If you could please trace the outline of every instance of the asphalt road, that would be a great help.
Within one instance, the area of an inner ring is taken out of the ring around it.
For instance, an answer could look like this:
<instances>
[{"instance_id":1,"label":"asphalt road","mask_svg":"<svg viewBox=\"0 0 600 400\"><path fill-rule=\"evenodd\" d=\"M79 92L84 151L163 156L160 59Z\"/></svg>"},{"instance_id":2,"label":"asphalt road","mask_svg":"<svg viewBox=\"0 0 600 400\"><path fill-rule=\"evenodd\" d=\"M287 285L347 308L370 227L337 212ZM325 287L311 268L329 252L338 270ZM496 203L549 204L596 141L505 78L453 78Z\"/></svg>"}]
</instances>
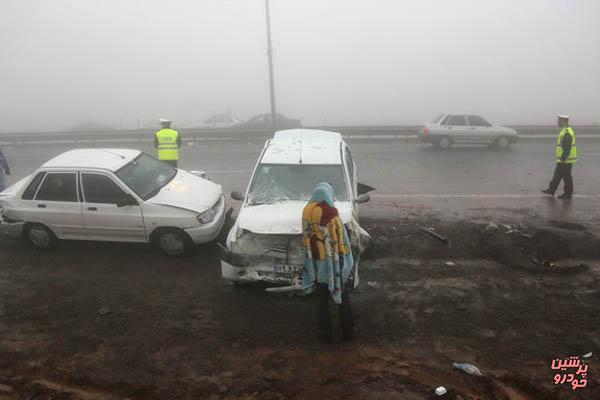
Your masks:
<instances>
[{"instance_id":1,"label":"asphalt road","mask_svg":"<svg viewBox=\"0 0 600 400\"><path fill-rule=\"evenodd\" d=\"M428 145L406 143L399 140L349 141L358 168L359 180L376 188L372 195L372 203L363 207L363 213L389 212L391 205L401 213L411 212L415 209L439 212L443 214L462 216L467 215L484 216L492 212L514 211L545 215L555 219L574 219L590 222L589 218L599 214L600 192L600 143L593 141L587 142L582 138L579 142L580 159L574 170L576 198L570 203L546 198L538 192L547 185L554 168L554 144L551 139L532 143L518 143L508 151L499 151L483 147L454 147L446 151L435 150ZM263 143L254 141L246 142L225 140L206 142L196 147L187 146L182 150L180 168L205 170L214 181L222 184L225 192L245 189ZM30 146L5 148L5 153L13 167L13 175L7 178L9 183L29 174L48 159L74 146L69 144L34 147ZM137 148L154 154L154 150L149 143L139 143ZM235 207L236 203L231 199L229 203Z\"/></svg>"}]
</instances>

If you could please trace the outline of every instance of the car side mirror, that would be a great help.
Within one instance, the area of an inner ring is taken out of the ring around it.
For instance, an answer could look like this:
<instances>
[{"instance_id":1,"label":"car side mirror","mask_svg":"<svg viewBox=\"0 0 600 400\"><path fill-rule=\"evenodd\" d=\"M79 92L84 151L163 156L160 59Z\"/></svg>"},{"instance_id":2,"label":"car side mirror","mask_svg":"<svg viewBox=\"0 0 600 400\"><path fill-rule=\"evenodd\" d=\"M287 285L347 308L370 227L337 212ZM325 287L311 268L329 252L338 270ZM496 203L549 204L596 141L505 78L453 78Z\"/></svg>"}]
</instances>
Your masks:
<instances>
[{"instance_id":1,"label":"car side mirror","mask_svg":"<svg viewBox=\"0 0 600 400\"><path fill-rule=\"evenodd\" d=\"M232 191L230 195L231 198L238 201L242 201L244 200L244 196L241 192L237 191Z\"/></svg>"},{"instance_id":2,"label":"car side mirror","mask_svg":"<svg viewBox=\"0 0 600 400\"><path fill-rule=\"evenodd\" d=\"M357 191L359 195L365 194L371 191L375 190L375 188L365 184L358 182L357 185Z\"/></svg>"},{"instance_id":3,"label":"car side mirror","mask_svg":"<svg viewBox=\"0 0 600 400\"><path fill-rule=\"evenodd\" d=\"M126 196L121 199L117 201L117 207L123 207L133 205L137 206L139 204L136 199L131 196L132 195L127 194Z\"/></svg>"},{"instance_id":4,"label":"car side mirror","mask_svg":"<svg viewBox=\"0 0 600 400\"><path fill-rule=\"evenodd\" d=\"M368 194L361 194L355 199L355 203L359 204L366 203L370 201L370 195Z\"/></svg>"}]
</instances>

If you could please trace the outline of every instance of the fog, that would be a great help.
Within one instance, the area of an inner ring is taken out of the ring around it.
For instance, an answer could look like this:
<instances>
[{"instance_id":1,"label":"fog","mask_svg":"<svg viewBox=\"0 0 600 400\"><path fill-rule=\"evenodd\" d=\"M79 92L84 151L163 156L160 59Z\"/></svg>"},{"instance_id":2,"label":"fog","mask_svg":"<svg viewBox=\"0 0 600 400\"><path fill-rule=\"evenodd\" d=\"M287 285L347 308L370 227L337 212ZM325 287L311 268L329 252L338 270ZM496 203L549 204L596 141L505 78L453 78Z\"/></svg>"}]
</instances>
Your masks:
<instances>
[{"instance_id":1,"label":"fog","mask_svg":"<svg viewBox=\"0 0 600 400\"><path fill-rule=\"evenodd\" d=\"M600 123L600 2L571 0L405 1L339 1L271 0L271 18L274 53L275 87L278 111L289 117L300 118L304 125L421 124L443 111L478 113L499 124L552 124L557 112L572 114L574 124ZM263 0L159 1L4 0L0 20L0 115L3 132L66 129L86 120L125 129L152 125L160 117L172 118L179 127L199 125L213 113L230 110L243 120L270 109L266 49L265 5Z\"/></svg>"}]
</instances>

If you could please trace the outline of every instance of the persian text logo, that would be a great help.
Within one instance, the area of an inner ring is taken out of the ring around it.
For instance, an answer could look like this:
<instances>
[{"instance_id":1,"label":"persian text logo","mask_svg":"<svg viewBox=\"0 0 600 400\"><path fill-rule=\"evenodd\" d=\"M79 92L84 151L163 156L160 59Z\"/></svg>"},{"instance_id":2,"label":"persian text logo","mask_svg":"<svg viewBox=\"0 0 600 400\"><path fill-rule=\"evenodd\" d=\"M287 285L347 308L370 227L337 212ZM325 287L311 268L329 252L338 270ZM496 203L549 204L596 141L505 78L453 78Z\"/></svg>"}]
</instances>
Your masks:
<instances>
[{"instance_id":1,"label":"persian text logo","mask_svg":"<svg viewBox=\"0 0 600 400\"><path fill-rule=\"evenodd\" d=\"M554 381L555 385L562 385L566 383L571 385L572 390L575 390L579 388L583 388L587 386L588 368L588 361L577 356L571 356L564 359L553 359L551 367L554 370L561 371L554 375ZM587 353L584 357L588 356Z\"/></svg>"}]
</instances>

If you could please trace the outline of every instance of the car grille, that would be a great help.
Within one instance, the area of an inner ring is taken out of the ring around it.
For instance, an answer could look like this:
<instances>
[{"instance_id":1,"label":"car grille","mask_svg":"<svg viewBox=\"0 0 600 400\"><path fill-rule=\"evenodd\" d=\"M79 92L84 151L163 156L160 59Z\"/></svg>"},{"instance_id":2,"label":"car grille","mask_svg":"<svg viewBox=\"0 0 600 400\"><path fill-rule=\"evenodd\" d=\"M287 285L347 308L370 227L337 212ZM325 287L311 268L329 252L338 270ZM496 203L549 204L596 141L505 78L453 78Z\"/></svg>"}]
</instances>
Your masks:
<instances>
[{"instance_id":1,"label":"car grille","mask_svg":"<svg viewBox=\"0 0 600 400\"><path fill-rule=\"evenodd\" d=\"M302 265L303 262L301 248L301 235L260 235L258 239L261 245L268 255L284 260L286 264L297 264Z\"/></svg>"}]
</instances>

